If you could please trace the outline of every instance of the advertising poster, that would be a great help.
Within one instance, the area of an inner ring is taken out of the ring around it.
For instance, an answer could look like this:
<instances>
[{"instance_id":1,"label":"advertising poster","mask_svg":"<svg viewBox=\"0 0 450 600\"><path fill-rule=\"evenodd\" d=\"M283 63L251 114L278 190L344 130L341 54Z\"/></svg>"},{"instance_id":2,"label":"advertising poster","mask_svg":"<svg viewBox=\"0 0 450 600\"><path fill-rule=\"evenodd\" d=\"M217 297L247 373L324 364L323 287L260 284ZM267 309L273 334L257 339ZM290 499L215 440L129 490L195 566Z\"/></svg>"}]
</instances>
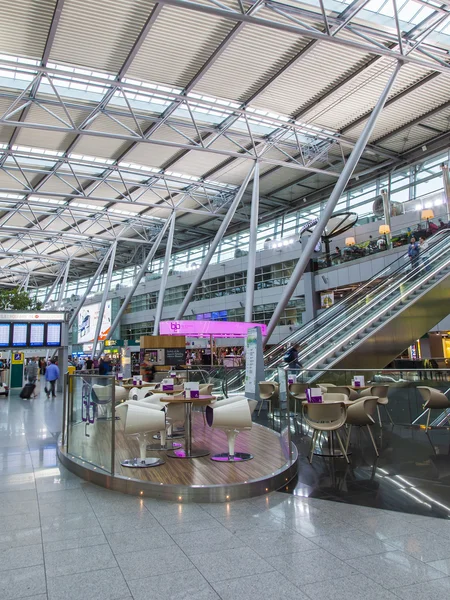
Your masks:
<instances>
[{"instance_id":1,"label":"advertising poster","mask_svg":"<svg viewBox=\"0 0 450 600\"><path fill-rule=\"evenodd\" d=\"M95 334L97 323L99 319L100 303L95 303L82 308L78 316L78 343L82 344L84 343L93 342ZM105 309L103 313L99 337L99 341L105 340L107 334L109 333L111 325L111 302L109 299L105 305Z\"/></svg>"},{"instance_id":2,"label":"advertising poster","mask_svg":"<svg viewBox=\"0 0 450 600\"><path fill-rule=\"evenodd\" d=\"M245 358L246 362L245 383L245 393L249 398L259 400L259 382L264 380L264 364L261 329L258 327L248 329L247 337L245 339Z\"/></svg>"},{"instance_id":3,"label":"advertising poster","mask_svg":"<svg viewBox=\"0 0 450 600\"><path fill-rule=\"evenodd\" d=\"M324 309L329 308L334 305L334 292L322 292L321 295L321 308Z\"/></svg>"}]
</instances>

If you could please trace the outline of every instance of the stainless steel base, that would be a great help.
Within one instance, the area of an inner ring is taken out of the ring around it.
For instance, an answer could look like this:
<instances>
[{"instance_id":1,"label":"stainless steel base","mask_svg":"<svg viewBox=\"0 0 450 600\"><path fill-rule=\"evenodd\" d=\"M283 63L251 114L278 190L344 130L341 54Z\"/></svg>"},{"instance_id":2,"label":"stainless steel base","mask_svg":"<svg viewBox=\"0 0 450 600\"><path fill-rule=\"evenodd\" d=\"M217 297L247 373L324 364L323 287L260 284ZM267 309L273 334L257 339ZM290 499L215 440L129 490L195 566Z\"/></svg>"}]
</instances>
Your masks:
<instances>
[{"instance_id":1,"label":"stainless steel base","mask_svg":"<svg viewBox=\"0 0 450 600\"><path fill-rule=\"evenodd\" d=\"M194 448L189 454L183 449L176 450L172 452L167 454L168 457L175 458L187 459L207 456L211 453L205 449L200 449Z\"/></svg>"},{"instance_id":2,"label":"stainless steel base","mask_svg":"<svg viewBox=\"0 0 450 600\"><path fill-rule=\"evenodd\" d=\"M250 460L254 458L253 454L238 452L233 455L229 455L228 453L224 453L213 455L211 458L211 460L219 462L241 462Z\"/></svg>"},{"instance_id":3,"label":"stainless steel base","mask_svg":"<svg viewBox=\"0 0 450 600\"><path fill-rule=\"evenodd\" d=\"M176 429L171 435L167 435L166 438L167 440L184 438L185 436L185 430L183 429ZM160 434L155 434L154 436L153 434L153 439L160 440Z\"/></svg>"},{"instance_id":4,"label":"stainless steel base","mask_svg":"<svg viewBox=\"0 0 450 600\"><path fill-rule=\"evenodd\" d=\"M182 444L175 442L171 441L167 441L165 445L163 446L159 443L147 445L147 448L146 446L147 451L167 451L178 449L182 447Z\"/></svg>"},{"instance_id":5,"label":"stainless steel base","mask_svg":"<svg viewBox=\"0 0 450 600\"><path fill-rule=\"evenodd\" d=\"M134 458L132 459L128 459L120 463L124 467L137 468L141 468L154 467L159 466L165 463L165 461L161 459L157 458L148 458L144 459L138 458Z\"/></svg>"}]
</instances>

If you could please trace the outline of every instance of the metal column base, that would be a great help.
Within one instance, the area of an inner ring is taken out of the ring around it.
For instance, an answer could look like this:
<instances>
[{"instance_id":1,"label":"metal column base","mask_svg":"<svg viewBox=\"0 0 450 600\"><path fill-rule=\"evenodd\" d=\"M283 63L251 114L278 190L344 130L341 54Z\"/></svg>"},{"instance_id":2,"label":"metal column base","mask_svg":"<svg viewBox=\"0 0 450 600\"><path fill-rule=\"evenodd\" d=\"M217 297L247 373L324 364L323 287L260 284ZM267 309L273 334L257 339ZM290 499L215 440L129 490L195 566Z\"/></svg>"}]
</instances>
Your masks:
<instances>
[{"instance_id":1,"label":"metal column base","mask_svg":"<svg viewBox=\"0 0 450 600\"><path fill-rule=\"evenodd\" d=\"M146 447L147 451L168 451L178 449L182 447L182 444L168 440L165 445L157 444L151 444Z\"/></svg>"},{"instance_id":2,"label":"metal column base","mask_svg":"<svg viewBox=\"0 0 450 600\"><path fill-rule=\"evenodd\" d=\"M210 455L210 452L206 449L194 449L188 454L185 449L180 449L174 451L167 455L168 457L185 459L202 457Z\"/></svg>"},{"instance_id":3,"label":"metal column base","mask_svg":"<svg viewBox=\"0 0 450 600\"><path fill-rule=\"evenodd\" d=\"M238 452L236 452L233 456L228 453L222 453L211 456L211 460L219 462L241 462L250 460L254 458L253 454Z\"/></svg>"},{"instance_id":4,"label":"metal column base","mask_svg":"<svg viewBox=\"0 0 450 600\"><path fill-rule=\"evenodd\" d=\"M165 463L165 461L161 459L157 458L147 458L143 459L139 458L134 458L132 459L128 459L122 462L121 461L121 466L125 467L136 468L141 468L154 467L159 466Z\"/></svg>"}]
</instances>

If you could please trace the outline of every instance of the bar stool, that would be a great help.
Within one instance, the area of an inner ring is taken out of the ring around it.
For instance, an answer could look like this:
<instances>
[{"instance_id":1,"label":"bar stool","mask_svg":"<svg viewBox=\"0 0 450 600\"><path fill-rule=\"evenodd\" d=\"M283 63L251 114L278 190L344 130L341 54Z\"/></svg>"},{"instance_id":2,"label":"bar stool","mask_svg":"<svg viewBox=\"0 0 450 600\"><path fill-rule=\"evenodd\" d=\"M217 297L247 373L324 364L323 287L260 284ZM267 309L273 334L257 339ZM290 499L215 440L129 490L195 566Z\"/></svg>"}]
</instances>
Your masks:
<instances>
[{"instance_id":1,"label":"bar stool","mask_svg":"<svg viewBox=\"0 0 450 600\"><path fill-rule=\"evenodd\" d=\"M146 454L147 446L147 434L157 432L165 432L166 426L166 420L164 411L157 410L140 402L133 401L129 401L121 404L115 409L123 424L125 435L132 435L137 437L139 444L140 456L122 461L121 465L125 467L137 468L154 467L164 464L165 461L159 458L147 458Z\"/></svg>"},{"instance_id":2,"label":"bar stool","mask_svg":"<svg viewBox=\"0 0 450 600\"><path fill-rule=\"evenodd\" d=\"M257 405L257 401L253 400L249 400L243 396L238 396L219 401L206 407L206 417L208 425L213 428L219 428L225 431L228 441L228 452L213 455L210 460L221 462L240 462L253 459L253 455L249 453L235 452L235 441L238 434L244 430L250 430L252 427L252 415Z\"/></svg>"}]
</instances>

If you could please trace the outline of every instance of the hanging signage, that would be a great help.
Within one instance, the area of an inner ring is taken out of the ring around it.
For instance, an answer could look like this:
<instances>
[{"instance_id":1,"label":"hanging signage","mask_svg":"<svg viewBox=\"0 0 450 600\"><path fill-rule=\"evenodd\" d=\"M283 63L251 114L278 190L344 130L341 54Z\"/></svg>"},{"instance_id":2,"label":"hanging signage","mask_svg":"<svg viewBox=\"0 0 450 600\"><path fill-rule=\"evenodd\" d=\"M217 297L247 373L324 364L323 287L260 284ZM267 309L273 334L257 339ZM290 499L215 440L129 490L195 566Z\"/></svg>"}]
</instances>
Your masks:
<instances>
[{"instance_id":1,"label":"hanging signage","mask_svg":"<svg viewBox=\"0 0 450 600\"><path fill-rule=\"evenodd\" d=\"M245 342L245 358L246 362L245 381L245 395L252 399L259 400L259 382L264 380L264 363L261 328L255 327L249 329Z\"/></svg>"},{"instance_id":2,"label":"hanging signage","mask_svg":"<svg viewBox=\"0 0 450 600\"><path fill-rule=\"evenodd\" d=\"M24 362L24 353L20 352L15 352L12 354L11 363L14 364L23 364Z\"/></svg>"},{"instance_id":3,"label":"hanging signage","mask_svg":"<svg viewBox=\"0 0 450 600\"><path fill-rule=\"evenodd\" d=\"M199 320L175 320L173 321L162 321L160 324L160 335L183 335L192 337L213 335L215 337L246 337L250 328L260 328L264 336L267 332L267 326L264 324L240 322Z\"/></svg>"}]
</instances>

